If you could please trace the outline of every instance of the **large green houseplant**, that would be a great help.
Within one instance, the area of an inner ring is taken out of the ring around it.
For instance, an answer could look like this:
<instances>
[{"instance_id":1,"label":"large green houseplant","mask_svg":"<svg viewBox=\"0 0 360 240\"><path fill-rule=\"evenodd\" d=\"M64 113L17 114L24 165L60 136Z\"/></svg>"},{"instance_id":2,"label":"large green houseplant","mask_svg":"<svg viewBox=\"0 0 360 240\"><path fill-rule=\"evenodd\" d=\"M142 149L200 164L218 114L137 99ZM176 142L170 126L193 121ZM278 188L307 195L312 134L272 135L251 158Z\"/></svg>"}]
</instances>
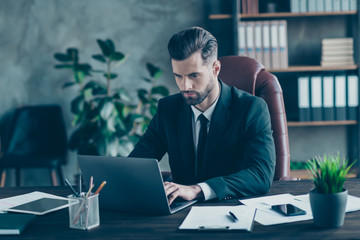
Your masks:
<instances>
[{"instance_id":1,"label":"large green houseplant","mask_svg":"<svg viewBox=\"0 0 360 240\"><path fill-rule=\"evenodd\" d=\"M340 154L336 156L330 155L324 155L323 158L317 157L309 161L308 162L307 168L310 172L315 188L310 191L309 197L315 225L321 227L339 227L343 225L344 221L348 191L344 188L344 184L347 178L347 176L354 162L350 166L346 159L341 159Z\"/></svg>"},{"instance_id":2,"label":"large green houseplant","mask_svg":"<svg viewBox=\"0 0 360 240\"><path fill-rule=\"evenodd\" d=\"M139 89L137 95L138 99L131 99L124 86L114 89L112 82L118 80L118 74L113 70L122 65L127 59L126 55L116 50L114 42L111 39L103 40L98 39L97 42L102 52L91 56L92 58L104 65L104 70L96 70L89 64L80 62L78 49L74 48L67 49L65 53L55 53L54 58L60 63L54 66L57 69L70 69L73 73L73 80L64 84L62 88L73 87L77 87L78 93L71 103L71 111L74 116L73 125L77 128L70 137L69 146L71 150L77 150L79 154L122 156L127 155L144 132L156 111L157 103L160 98L169 94L168 89L164 86L159 86L155 84L162 74L162 70L150 63L145 64L149 73L149 77L142 77L149 87Z\"/></svg>"}]
</instances>

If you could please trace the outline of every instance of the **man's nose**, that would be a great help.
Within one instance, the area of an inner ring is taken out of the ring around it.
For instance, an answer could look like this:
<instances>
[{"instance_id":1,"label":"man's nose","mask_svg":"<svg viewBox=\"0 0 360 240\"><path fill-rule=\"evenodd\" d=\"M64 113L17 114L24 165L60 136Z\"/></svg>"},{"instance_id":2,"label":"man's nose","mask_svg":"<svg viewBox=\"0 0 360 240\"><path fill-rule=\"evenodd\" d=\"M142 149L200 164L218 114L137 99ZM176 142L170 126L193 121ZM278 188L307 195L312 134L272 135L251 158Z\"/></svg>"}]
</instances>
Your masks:
<instances>
[{"instance_id":1,"label":"man's nose","mask_svg":"<svg viewBox=\"0 0 360 240\"><path fill-rule=\"evenodd\" d=\"M190 89L192 89L192 84L191 80L187 77L185 77L183 81L183 90L186 91Z\"/></svg>"}]
</instances>

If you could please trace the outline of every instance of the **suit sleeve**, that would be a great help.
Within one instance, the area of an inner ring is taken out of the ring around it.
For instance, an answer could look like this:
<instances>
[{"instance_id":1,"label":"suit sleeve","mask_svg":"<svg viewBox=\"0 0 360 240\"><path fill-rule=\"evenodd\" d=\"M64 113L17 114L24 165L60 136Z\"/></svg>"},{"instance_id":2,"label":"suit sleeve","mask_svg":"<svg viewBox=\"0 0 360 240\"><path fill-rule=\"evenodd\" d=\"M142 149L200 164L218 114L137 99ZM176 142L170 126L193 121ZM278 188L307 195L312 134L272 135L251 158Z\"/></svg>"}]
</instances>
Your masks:
<instances>
[{"instance_id":1,"label":"suit sleeve","mask_svg":"<svg viewBox=\"0 0 360 240\"><path fill-rule=\"evenodd\" d=\"M160 126L162 125L160 121L161 101L159 101L158 109L155 115L151 121L146 131L133 150L129 155L129 157L146 158L154 158L160 161L166 152L166 145L164 141L161 136L161 130Z\"/></svg>"},{"instance_id":2,"label":"suit sleeve","mask_svg":"<svg viewBox=\"0 0 360 240\"><path fill-rule=\"evenodd\" d=\"M245 122L245 130L244 151L242 157L243 161L245 161L245 168L231 175L212 178L206 181L218 196L219 200L235 197L240 197L264 194L269 191L274 176L275 166L275 148L272 135L270 115L266 103L261 99L256 99L249 107Z\"/></svg>"}]
</instances>

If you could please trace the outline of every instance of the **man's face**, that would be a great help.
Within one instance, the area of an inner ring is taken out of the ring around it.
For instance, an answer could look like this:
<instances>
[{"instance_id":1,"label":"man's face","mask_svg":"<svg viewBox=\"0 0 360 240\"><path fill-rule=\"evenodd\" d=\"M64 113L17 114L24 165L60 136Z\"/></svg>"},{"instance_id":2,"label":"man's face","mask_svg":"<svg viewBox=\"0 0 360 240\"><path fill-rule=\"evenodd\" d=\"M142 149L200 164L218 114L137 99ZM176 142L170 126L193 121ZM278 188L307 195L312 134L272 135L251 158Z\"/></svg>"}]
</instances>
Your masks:
<instances>
[{"instance_id":1,"label":"man's face","mask_svg":"<svg viewBox=\"0 0 360 240\"><path fill-rule=\"evenodd\" d=\"M196 105L202 103L208 96L213 89L215 84L217 83L217 77L218 73L214 69L214 64L216 63L211 62L207 64L204 64L200 52L198 51L193 54L188 58L184 60L179 61L172 59L172 65L173 71L177 85L182 95L186 101L190 105Z\"/></svg>"}]
</instances>

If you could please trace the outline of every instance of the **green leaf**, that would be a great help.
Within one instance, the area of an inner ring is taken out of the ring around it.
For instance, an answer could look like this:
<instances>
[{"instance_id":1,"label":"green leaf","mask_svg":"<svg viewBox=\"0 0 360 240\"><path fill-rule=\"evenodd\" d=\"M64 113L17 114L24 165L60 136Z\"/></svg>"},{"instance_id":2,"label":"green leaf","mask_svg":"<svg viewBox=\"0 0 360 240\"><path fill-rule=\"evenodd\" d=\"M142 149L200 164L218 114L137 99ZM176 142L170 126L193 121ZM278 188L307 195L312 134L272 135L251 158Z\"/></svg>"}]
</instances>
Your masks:
<instances>
[{"instance_id":1,"label":"green leaf","mask_svg":"<svg viewBox=\"0 0 360 240\"><path fill-rule=\"evenodd\" d=\"M74 78L76 82L77 83L81 83L83 82L86 75L87 74L82 71L74 71Z\"/></svg>"},{"instance_id":2,"label":"green leaf","mask_svg":"<svg viewBox=\"0 0 360 240\"><path fill-rule=\"evenodd\" d=\"M115 46L112 40L111 39L107 39L105 42L107 45L111 53L115 52Z\"/></svg>"},{"instance_id":3,"label":"green leaf","mask_svg":"<svg viewBox=\"0 0 360 240\"><path fill-rule=\"evenodd\" d=\"M119 52L115 52L111 55L110 59L116 61L121 61L125 59L125 55L123 53Z\"/></svg>"},{"instance_id":4,"label":"green leaf","mask_svg":"<svg viewBox=\"0 0 360 240\"><path fill-rule=\"evenodd\" d=\"M151 90L151 93L154 94L159 94L163 96L168 96L169 94L169 90L164 86L155 86L157 87L153 87Z\"/></svg>"},{"instance_id":5,"label":"green leaf","mask_svg":"<svg viewBox=\"0 0 360 240\"><path fill-rule=\"evenodd\" d=\"M156 114L157 108L156 106L151 105L149 109L151 116L154 116Z\"/></svg>"},{"instance_id":6,"label":"green leaf","mask_svg":"<svg viewBox=\"0 0 360 240\"><path fill-rule=\"evenodd\" d=\"M78 50L75 48L68 48L67 50L67 54L73 61L77 63L79 58L78 55Z\"/></svg>"},{"instance_id":7,"label":"green leaf","mask_svg":"<svg viewBox=\"0 0 360 240\"><path fill-rule=\"evenodd\" d=\"M147 98L146 94L147 96L148 91L145 89L139 89L138 92L138 96L141 101L145 103L149 102L148 101Z\"/></svg>"},{"instance_id":8,"label":"green leaf","mask_svg":"<svg viewBox=\"0 0 360 240\"><path fill-rule=\"evenodd\" d=\"M90 88L86 89L83 91L85 101L89 101L93 98L92 89Z\"/></svg>"},{"instance_id":9,"label":"green leaf","mask_svg":"<svg viewBox=\"0 0 360 240\"><path fill-rule=\"evenodd\" d=\"M72 69L73 67L73 65L71 64L59 64L54 66L56 70L57 69Z\"/></svg>"},{"instance_id":10,"label":"green leaf","mask_svg":"<svg viewBox=\"0 0 360 240\"><path fill-rule=\"evenodd\" d=\"M55 53L54 56L55 59L61 62L71 62L72 60L72 58L66 54L60 53Z\"/></svg>"},{"instance_id":11,"label":"green leaf","mask_svg":"<svg viewBox=\"0 0 360 240\"><path fill-rule=\"evenodd\" d=\"M105 120L108 120L112 114L114 110L114 104L111 102L109 101L105 103L102 108L100 112L101 118Z\"/></svg>"},{"instance_id":12,"label":"green leaf","mask_svg":"<svg viewBox=\"0 0 360 240\"><path fill-rule=\"evenodd\" d=\"M130 102L131 100L130 96L129 95L125 89L123 88L121 88L117 90L117 94L119 95L119 98L125 101Z\"/></svg>"},{"instance_id":13,"label":"green leaf","mask_svg":"<svg viewBox=\"0 0 360 240\"><path fill-rule=\"evenodd\" d=\"M88 88L92 89L92 93L93 95L97 95L106 94L107 91L105 86L104 85L93 80L91 81L89 81L84 87L84 89L88 89Z\"/></svg>"},{"instance_id":14,"label":"green leaf","mask_svg":"<svg viewBox=\"0 0 360 240\"><path fill-rule=\"evenodd\" d=\"M102 52L104 56L109 57L112 53L110 48L106 42L102 40L98 39L97 38L97 42L102 51Z\"/></svg>"},{"instance_id":15,"label":"green leaf","mask_svg":"<svg viewBox=\"0 0 360 240\"><path fill-rule=\"evenodd\" d=\"M112 73L107 74L109 73L105 73L104 76L106 79L113 79L117 78L118 74Z\"/></svg>"},{"instance_id":16,"label":"green leaf","mask_svg":"<svg viewBox=\"0 0 360 240\"><path fill-rule=\"evenodd\" d=\"M67 82L65 83L64 83L62 87L63 89L74 85L77 83L73 82Z\"/></svg>"},{"instance_id":17,"label":"green leaf","mask_svg":"<svg viewBox=\"0 0 360 240\"><path fill-rule=\"evenodd\" d=\"M106 63L106 59L102 56L104 55L98 54L97 55L93 55L92 58L94 58L94 59L104 63Z\"/></svg>"},{"instance_id":18,"label":"green leaf","mask_svg":"<svg viewBox=\"0 0 360 240\"><path fill-rule=\"evenodd\" d=\"M84 101L83 96L79 96L75 98L71 103L71 112L74 114L79 114L83 109L83 105Z\"/></svg>"},{"instance_id":19,"label":"green leaf","mask_svg":"<svg viewBox=\"0 0 360 240\"><path fill-rule=\"evenodd\" d=\"M156 78L154 79L158 79L162 74L162 70L154 65L150 63L147 63L146 65L147 69L149 72L151 77Z\"/></svg>"}]
</instances>

